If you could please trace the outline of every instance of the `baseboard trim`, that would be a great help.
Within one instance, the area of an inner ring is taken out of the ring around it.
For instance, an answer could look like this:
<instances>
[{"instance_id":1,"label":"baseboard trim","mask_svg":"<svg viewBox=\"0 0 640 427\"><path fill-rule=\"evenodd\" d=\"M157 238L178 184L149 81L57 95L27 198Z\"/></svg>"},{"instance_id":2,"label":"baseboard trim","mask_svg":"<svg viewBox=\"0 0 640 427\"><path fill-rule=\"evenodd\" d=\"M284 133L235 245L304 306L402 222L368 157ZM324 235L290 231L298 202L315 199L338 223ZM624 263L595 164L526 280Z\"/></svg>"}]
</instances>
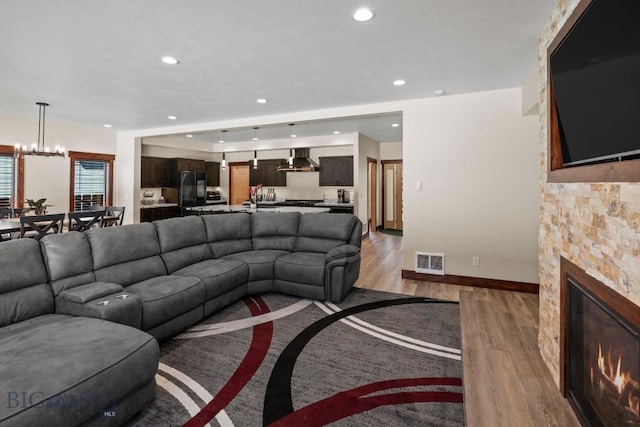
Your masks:
<instances>
[{"instance_id":1,"label":"baseboard trim","mask_svg":"<svg viewBox=\"0 0 640 427\"><path fill-rule=\"evenodd\" d=\"M465 276L449 275L438 275L419 273L409 270L402 270L402 278L412 280L425 281L474 287L511 291L539 294L539 285L531 283L492 279Z\"/></svg>"}]
</instances>

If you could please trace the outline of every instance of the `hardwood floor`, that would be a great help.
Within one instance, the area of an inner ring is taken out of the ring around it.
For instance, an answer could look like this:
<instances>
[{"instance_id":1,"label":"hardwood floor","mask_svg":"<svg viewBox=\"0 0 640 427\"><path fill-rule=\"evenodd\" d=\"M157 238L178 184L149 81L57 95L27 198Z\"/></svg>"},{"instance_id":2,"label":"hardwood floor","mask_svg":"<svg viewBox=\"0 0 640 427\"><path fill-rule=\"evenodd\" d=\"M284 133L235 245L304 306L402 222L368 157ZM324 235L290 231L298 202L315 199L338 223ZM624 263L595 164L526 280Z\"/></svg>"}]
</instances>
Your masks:
<instances>
[{"instance_id":1,"label":"hardwood floor","mask_svg":"<svg viewBox=\"0 0 640 427\"><path fill-rule=\"evenodd\" d=\"M429 297L460 302L466 422L468 426L561 426L565 427L580 426L568 403L562 396L542 360L537 347L538 317L538 295L401 279L402 257L402 238L380 233L371 233L362 242L362 260L360 277L356 283L358 287L402 294Z\"/></svg>"}]
</instances>

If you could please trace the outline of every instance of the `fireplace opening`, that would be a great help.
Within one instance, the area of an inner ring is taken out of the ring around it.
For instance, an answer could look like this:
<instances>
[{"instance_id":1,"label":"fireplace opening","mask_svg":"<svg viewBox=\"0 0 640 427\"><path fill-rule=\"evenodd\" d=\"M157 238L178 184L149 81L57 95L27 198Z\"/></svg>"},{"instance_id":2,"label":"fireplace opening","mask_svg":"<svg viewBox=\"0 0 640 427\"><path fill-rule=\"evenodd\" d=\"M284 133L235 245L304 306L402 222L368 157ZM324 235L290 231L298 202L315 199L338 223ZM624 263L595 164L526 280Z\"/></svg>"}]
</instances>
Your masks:
<instances>
[{"instance_id":1,"label":"fireplace opening","mask_svg":"<svg viewBox=\"0 0 640 427\"><path fill-rule=\"evenodd\" d=\"M561 257L561 385L565 395L583 426L640 426L640 308L569 261Z\"/></svg>"},{"instance_id":2,"label":"fireplace opening","mask_svg":"<svg viewBox=\"0 0 640 427\"><path fill-rule=\"evenodd\" d=\"M585 426L640 426L639 410L640 398L639 378L640 368L640 344L637 330L616 312L595 296L591 294L572 277L568 277L568 321L569 325L568 342L568 398Z\"/></svg>"}]
</instances>

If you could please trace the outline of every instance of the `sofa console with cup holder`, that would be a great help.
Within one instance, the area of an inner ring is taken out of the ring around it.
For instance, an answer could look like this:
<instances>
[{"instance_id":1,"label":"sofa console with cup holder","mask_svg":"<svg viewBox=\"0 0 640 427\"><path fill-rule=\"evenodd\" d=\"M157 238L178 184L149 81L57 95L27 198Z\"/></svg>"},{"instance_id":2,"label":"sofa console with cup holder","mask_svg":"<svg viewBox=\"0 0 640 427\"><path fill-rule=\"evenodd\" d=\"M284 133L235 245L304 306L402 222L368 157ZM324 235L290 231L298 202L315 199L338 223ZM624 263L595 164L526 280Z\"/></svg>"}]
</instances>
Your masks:
<instances>
[{"instance_id":1,"label":"sofa console with cup holder","mask_svg":"<svg viewBox=\"0 0 640 427\"><path fill-rule=\"evenodd\" d=\"M89 423L121 425L155 398L155 378L159 357L158 341L163 341L249 294L274 291L300 297L341 302L359 276L362 223L352 214L310 214L261 212L179 217L159 221L46 236L42 240L20 239L0 243L0 383L11 404L0 408L0 425L79 425Z\"/></svg>"}]
</instances>

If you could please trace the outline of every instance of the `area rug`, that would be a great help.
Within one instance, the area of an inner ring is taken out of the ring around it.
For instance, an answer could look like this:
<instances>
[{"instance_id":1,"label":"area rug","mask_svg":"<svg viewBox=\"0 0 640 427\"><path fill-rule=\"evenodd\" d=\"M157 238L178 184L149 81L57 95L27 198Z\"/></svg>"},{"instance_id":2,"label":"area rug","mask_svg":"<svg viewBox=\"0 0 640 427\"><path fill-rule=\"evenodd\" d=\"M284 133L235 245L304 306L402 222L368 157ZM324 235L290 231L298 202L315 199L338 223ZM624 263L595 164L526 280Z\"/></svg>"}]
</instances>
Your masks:
<instances>
[{"instance_id":1,"label":"area rug","mask_svg":"<svg viewBox=\"0 0 640 427\"><path fill-rule=\"evenodd\" d=\"M384 234L392 235L397 236L403 236L403 230L387 229L380 229L379 231Z\"/></svg>"},{"instance_id":2,"label":"area rug","mask_svg":"<svg viewBox=\"0 0 640 427\"><path fill-rule=\"evenodd\" d=\"M340 426L386 426L409 425L432 426L463 426L465 422L463 403L460 325L458 304L426 298L418 298L354 288L340 305L274 294L253 295L225 309L161 346L161 360L157 377L157 397L151 405L128 424L132 426L205 426L318 426L330 424Z\"/></svg>"}]
</instances>

